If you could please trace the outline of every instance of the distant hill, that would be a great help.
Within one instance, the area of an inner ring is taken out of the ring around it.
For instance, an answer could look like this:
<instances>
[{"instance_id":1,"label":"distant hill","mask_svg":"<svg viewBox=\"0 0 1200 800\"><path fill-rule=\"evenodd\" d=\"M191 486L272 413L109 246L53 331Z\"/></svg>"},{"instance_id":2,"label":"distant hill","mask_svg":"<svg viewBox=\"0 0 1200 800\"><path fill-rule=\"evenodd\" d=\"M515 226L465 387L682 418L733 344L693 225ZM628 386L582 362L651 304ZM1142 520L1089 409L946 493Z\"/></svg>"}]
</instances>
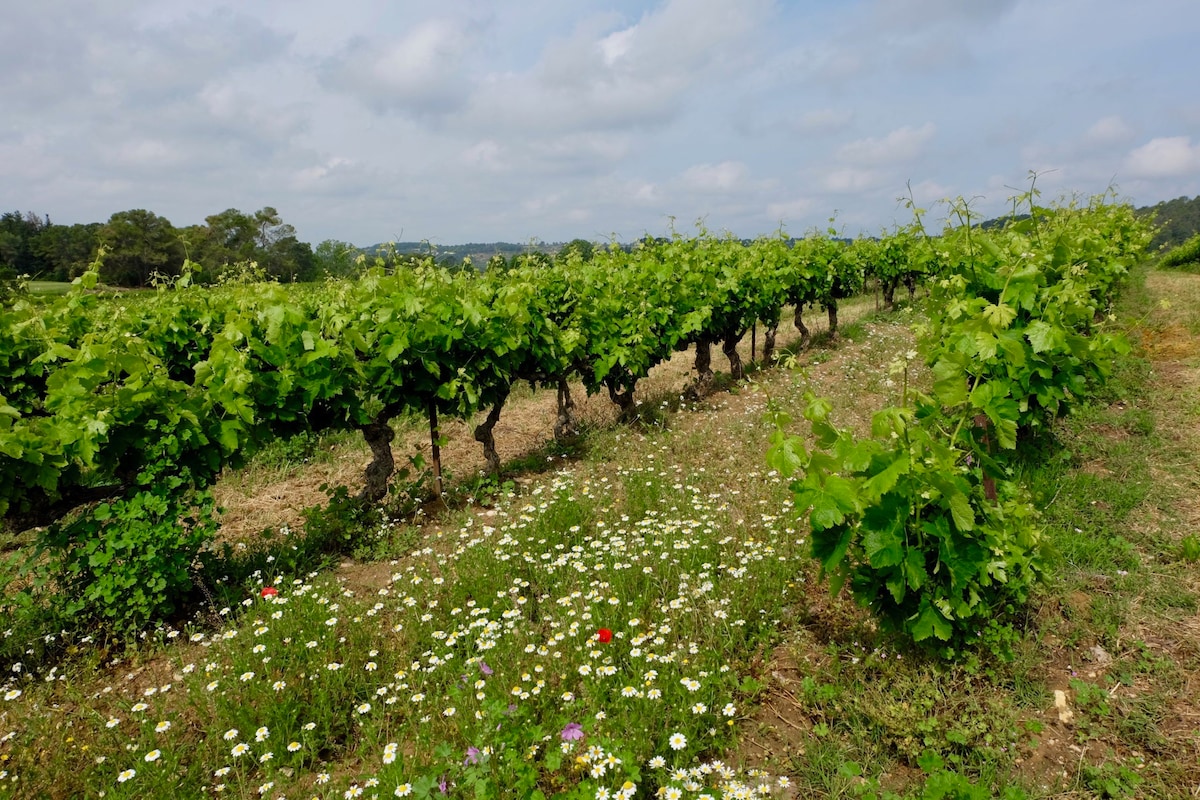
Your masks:
<instances>
[{"instance_id":1,"label":"distant hill","mask_svg":"<svg viewBox=\"0 0 1200 800\"><path fill-rule=\"evenodd\" d=\"M411 242L379 243L361 249L368 255L383 252L394 252L399 255L424 255L435 254L440 263L461 263L463 258L469 256L477 267L482 268L492 256L499 254L507 260L519 254L535 251L554 255L568 243L535 241L531 243L494 242L486 243L472 242L447 245L434 245L428 242ZM1193 198L1183 197L1138 208L1135 212L1144 216L1153 215L1160 229L1150 244L1151 250L1175 247L1200 232L1200 195ZM979 223L981 228L988 229L999 227L1015 219L1011 217L999 217ZM1024 219L1029 215L1017 215L1016 220Z\"/></svg>"},{"instance_id":2,"label":"distant hill","mask_svg":"<svg viewBox=\"0 0 1200 800\"><path fill-rule=\"evenodd\" d=\"M434 244L424 241L413 242L378 243L361 249L369 255L393 252L398 255L407 256L423 256L433 254L439 261L450 260L457 262L468 256L478 265L486 264L489 258L498 254L510 260L513 256L532 251L553 253L562 247L564 243L547 243L543 242L525 243L496 242L486 243L473 242L447 245Z\"/></svg>"},{"instance_id":3,"label":"distant hill","mask_svg":"<svg viewBox=\"0 0 1200 800\"><path fill-rule=\"evenodd\" d=\"M1135 213L1141 216L1153 216L1159 229L1150 245L1150 251L1173 248L1200 232L1200 195L1194 198L1182 197L1172 200L1160 202L1154 205L1137 208ZM1022 214L1015 217L1001 217L988 220L980 224L981 229L989 229L1001 227L1010 222L1028 218L1028 214Z\"/></svg>"},{"instance_id":4,"label":"distant hill","mask_svg":"<svg viewBox=\"0 0 1200 800\"><path fill-rule=\"evenodd\" d=\"M1152 250L1175 247L1200 232L1200 195L1193 198L1182 197L1138 209L1137 213L1145 215L1155 215L1157 225L1161 226L1150 246Z\"/></svg>"}]
</instances>

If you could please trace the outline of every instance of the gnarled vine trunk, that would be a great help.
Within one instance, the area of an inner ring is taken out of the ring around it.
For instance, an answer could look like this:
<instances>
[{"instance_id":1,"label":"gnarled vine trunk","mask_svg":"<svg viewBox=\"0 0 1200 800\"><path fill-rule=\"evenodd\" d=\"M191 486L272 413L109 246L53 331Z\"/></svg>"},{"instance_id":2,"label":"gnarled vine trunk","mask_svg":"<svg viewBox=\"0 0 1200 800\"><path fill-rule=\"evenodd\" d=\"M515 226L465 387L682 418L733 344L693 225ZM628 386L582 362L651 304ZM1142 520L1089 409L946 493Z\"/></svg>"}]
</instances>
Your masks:
<instances>
[{"instance_id":1,"label":"gnarled vine trunk","mask_svg":"<svg viewBox=\"0 0 1200 800\"><path fill-rule=\"evenodd\" d=\"M372 461L366 466L364 487L358 498L363 503L378 503L386 497L388 490L388 482L395 469L394 459L391 448L391 443L396 435L390 425L390 416L381 412L375 419L360 428L366 442L372 453Z\"/></svg>"},{"instance_id":2,"label":"gnarled vine trunk","mask_svg":"<svg viewBox=\"0 0 1200 800\"><path fill-rule=\"evenodd\" d=\"M778 323L766 327L764 334L764 339L762 353L763 364L768 367L774 365L774 353L776 345L776 339L778 327Z\"/></svg>"},{"instance_id":3,"label":"gnarled vine trunk","mask_svg":"<svg viewBox=\"0 0 1200 800\"><path fill-rule=\"evenodd\" d=\"M573 412L575 407L570 393L568 382L565 376L559 376L557 380L557 412L554 433L556 440L563 441L571 438L577 435L577 424Z\"/></svg>"},{"instance_id":4,"label":"gnarled vine trunk","mask_svg":"<svg viewBox=\"0 0 1200 800\"><path fill-rule=\"evenodd\" d=\"M809 346L811 339L811 333L805 324L802 316L803 308L803 304L796 305L794 316L794 323L801 335L801 339L799 343L799 348L804 349Z\"/></svg>"},{"instance_id":5,"label":"gnarled vine trunk","mask_svg":"<svg viewBox=\"0 0 1200 800\"><path fill-rule=\"evenodd\" d=\"M730 376L735 381L739 381L743 380L745 375L744 368L740 355L737 351L737 346L743 335L742 333L731 333L723 340L722 351L729 361L730 367Z\"/></svg>"},{"instance_id":6,"label":"gnarled vine trunk","mask_svg":"<svg viewBox=\"0 0 1200 800\"><path fill-rule=\"evenodd\" d=\"M888 310L894 309L895 299L895 294L899 278L886 280L882 282L883 290L883 294L884 308Z\"/></svg>"},{"instance_id":7,"label":"gnarled vine trunk","mask_svg":"<svg viewBox=\"0 0 1200 800\"><path fill-rule=\"evenodd\" d=\"M696 399L701 399L709 394L714 376L711 365L711 343L706 339L696 342L696 348L694 365L697 376L691 392Z\"/></svg>"},{"instance_id":8,"label":"gnarled vine trunk","mask_svg":"<svg viewBox=\"0 0 1200 800\"><path fill-rule=\"evenodd\" d=\"M474 428L474 438L483 445L484 456L488 466L488 473L498 477L500 473L501 462L495 447L493 431L500 417L501 411L509 393L506 388L498 398L484 421Z\"/></svg>"},{"instance_id":9,"label":"gnarled vine trunk","mask_svg":"<svg viewBox=\"0 0 1200 800\"><path fill-rule=\"evenodd\" d=\"M634 384L623 391L618 391L616 382L606 382L607 387L610 399L618 406L619 410L618 419L623 422L628 422L633 418L636 406L634 399Z\"/></svg>"},{"instance_id":10,"label":"gnarled vine trunk","mask_svg":"<svg viewBox=\"0 0 1200 800\"><path fill-rule=\"evenodd\" d=\"M838 305L836 300L831 300L827 307L827 311L829 324L829 335L831 340L837 338L838 330Z\"/></svg>"}]
</instances>

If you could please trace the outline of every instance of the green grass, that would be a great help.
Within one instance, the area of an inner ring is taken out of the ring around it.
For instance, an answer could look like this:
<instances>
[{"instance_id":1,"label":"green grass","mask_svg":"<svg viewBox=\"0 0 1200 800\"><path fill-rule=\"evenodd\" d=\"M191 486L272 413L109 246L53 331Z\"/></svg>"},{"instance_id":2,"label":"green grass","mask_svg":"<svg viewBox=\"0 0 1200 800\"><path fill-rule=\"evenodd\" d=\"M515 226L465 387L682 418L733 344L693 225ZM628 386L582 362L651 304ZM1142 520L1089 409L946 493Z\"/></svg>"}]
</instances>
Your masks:
<instances>
[{"instance_id":1,"label":"green grass","mask_svg":"<svg viewBox=\"0 0 1200 800\"><path fill-rule=\"evenodd\" d=\"M26 284L28 290L31 294L42 295L65 295L71 286L70 282L44 281L31 281Z\"/></svg>"}]
</instances>

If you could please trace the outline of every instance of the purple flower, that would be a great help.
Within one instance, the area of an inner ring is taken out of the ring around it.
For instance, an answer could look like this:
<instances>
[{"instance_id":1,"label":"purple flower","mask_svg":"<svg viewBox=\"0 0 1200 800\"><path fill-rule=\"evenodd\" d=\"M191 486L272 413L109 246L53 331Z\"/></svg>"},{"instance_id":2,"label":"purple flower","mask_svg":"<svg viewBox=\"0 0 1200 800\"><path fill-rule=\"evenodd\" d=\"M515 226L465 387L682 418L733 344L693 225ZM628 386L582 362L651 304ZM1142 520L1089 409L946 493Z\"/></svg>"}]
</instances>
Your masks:
<instances>
[{"instance_id":1,"label":"purple flower","mask_svg":"<svg viewBox=\"0 0 1200 800\"><path fill-rule=\"evenodd\" d=\"M565 741L569 741L580 740L585 736L581 725L576 722L569 722L561 732L561 738Z\"/></svg>"},{"instance_id":2,"label":"purple flower","mask_svg":"<svg viewBox=\"0 0 1200 800\"><path fill-rule=\"evenodd\" d=\"M474 764L478 764L481 751L472 745L466 752L466 757L464 761L464 765Z\"/></svg>"},{"instance_id":3,"label":"purple flower","mask_svg":"<svg viewBox=\"0 0 1200 800\"><path fill-rule=\"evenodd\" d=\"M438 785L439 791L443 794L447 794L448 789L448 785L445 776L441 777Z\"/></svg>"},{"instance_id":4,"label":"purple flower","mask_svg":"<svg viewBox=\"0 0 1200 800\"><path fill-rule=\"evenodd\" d=\"M482 659L479 663L480 669L483 675L487 676L491 676L493 673L493 671Z\"/></svg>"}]
</instances>

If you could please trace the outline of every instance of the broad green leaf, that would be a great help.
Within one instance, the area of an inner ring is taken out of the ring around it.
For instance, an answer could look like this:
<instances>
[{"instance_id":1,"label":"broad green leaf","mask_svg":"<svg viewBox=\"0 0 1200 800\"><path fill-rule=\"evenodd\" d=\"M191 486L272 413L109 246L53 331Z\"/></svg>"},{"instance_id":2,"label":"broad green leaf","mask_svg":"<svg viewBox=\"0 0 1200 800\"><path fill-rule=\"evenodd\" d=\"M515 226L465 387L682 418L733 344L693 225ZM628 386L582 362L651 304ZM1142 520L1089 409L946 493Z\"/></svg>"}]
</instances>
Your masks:
<instances>
[{"instance_id":1,"label":"broad green leaf","mask_svg":"<svg viewBox=\"0 0 1200 800\"><path fill-rule=\"evenodd\" d=\"M908 585L914 590L918 590L928 581L928 575L925 564L925 557L923 551L918 547L909 547L906 554L904 565L904 570Z\"/></svg>"},{"instance_id":2,"label":"broad green leaf","mask_svg":"<svg viewBox=\"0 0 1200 800\"><path fill-rule=\"evenodd\" d=\"M922 598L920 609L911 627L911 632L914 640L918 642L926 640L932 636L942 641L948 641L953 633L953 628L948 620L935 608L929 602L928 598Z\"/></svg>"},{"instance_id":3,"label":"broad green leaf","mask_svg":"<svg viewBox=\"0 0 1200 800\"><path fill-rule=\"evenodd\" d=\"M975 514L966 495L960 493L956 493L946 497L956 526L960 531L972 531L975 526Z\"/></svg>"},{"instance_id":4,"label":"broad green leaf","mask_svg":"<svg viewBox=\"0 0 1200 800\"><path fill-rule=\"evenodd\" d=\"M813 557L820 561L822 572L830 572L843 561L853 539L854 531L850 526L840 526L832 529L813 530L811 540Z\"/></svg>"},{"instance_id":5,"label":"broad green leaf","mask_svg":"<svg viewBox=\"0 0 1200 800\"><path fill-rule=\"evenodd\" d=\"M878 456L873 460L872 469L878 468L877 472L864 482L863 487L864 493L868 496L881 497L893 488L901 476L907 474L910 468L910 463L907 451L894 451L890 454L892 458L890 463L885 462L884 456Z\"/></svg>"},{"instance_id":6,"label":"broad green leaf","mask_svg":"<svg viewBox=\"0 0 1200 800\"><path fill-rule=\"evenodd\" d=\"M983 310L983 316L990 324L993 331L997 331L1007 329L1016 316L1016 310L1006 304L990 304Z\"/></svg>"},{"instance_id":7,"label":"broad green leaf","mask_svg":"<svg viewBox=\"0 0 1200 800\"><path fill-rule=\"evenodd\" d=\"M811 493L812 510L810 518L813 525L822 528L828 528L844 523L847 513L856 512L859 508L858 496L855 485L850 481L839 476L831 475L826 478L823 487Z\"/></svg>"},{"instance_id":8,"label":"broad green leaf","mask_svg":"<svg viewBox=\"0 0 1200 800\"><path fill-rule=\"evenodd\" d=\"M1061 328L1054 327L1042 320L1035 320L1027 326L1025 334L1029 341L1034 352L1039 353L1058 350L1064 345L1064 337Z\"/></svg>"},{"instance_id":9,"label":"broad green leaf","mask_svg":"<svg viewBox=\"0 0 1200 800\"><path fill-rule=\"evenodd\" d=\"M947 406L956 406L966 401L968 394L968 377L960 365L942 357L935 363L932 369L935 379L933 385L933 392L938 401Z\"/></svg>"},{"instance_id":10,"label":"broad green leaf","mask_svg":"<svg viewBox=\"0 0 1200 800\"><path fill-rule=\"evenodd\" d=\"M893 494L885 498L884 502L870 506L862 517L863 545L864 551L872 567L877 569L895 566L903 562L906 530L905 525L909 510L907 503Z\"/></svg>"},{"instance_id":11,"label":"broad green leaf","mask_svg":"<svg viewBox=\"0 0 1200 800\"><path fill-rule=\"evenodd\" d=\"M794 436L785 436L780 433L772 437L774 441L768 452L767 459L769 466L785 476L793 475L804 467L808 459L807 451L801 438Z\"/></svg>"}]
</instances>

